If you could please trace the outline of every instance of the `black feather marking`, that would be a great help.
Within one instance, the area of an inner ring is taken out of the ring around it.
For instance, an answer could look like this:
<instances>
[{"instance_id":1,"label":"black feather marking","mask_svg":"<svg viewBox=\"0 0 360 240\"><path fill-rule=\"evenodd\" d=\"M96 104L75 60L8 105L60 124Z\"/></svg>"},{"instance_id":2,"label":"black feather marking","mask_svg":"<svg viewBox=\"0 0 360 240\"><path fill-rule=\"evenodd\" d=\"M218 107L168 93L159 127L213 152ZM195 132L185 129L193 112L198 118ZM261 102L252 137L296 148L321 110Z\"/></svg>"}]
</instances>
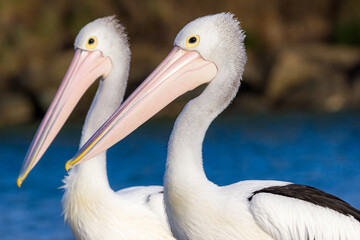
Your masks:
<instances>
[{"instance_id":1,"label":"black feather marking","mask_svg":"<svg viewBox=\"0 0 360 240\"><path fill-rule=\"evenodd\" d=\"M356 220L360 222L360 211L353 207L351 205L337 197L315 188L310 186L294 184L291 184L283 186L275 186L262 189L254 192L252 196L247 199L251 201L254 196L259 193L266 193L275 194L292 198L294 198L309 202L319 206L331 209L345 215L349 216L353 216Z\"/></svg>"},{"instance_id":2,"label":"black feather marking","mask_svg":"<svg viewBox=\"0 0 360 240\"><path fill-rule=\"evenodd\" d=\"M158 194L163 194L164 193L163 190L161 191L157 192L159 193L150 194L148 195L145 201L146 203L150 202L150 199L153 195Z\"/></svg>"}]
</instances>

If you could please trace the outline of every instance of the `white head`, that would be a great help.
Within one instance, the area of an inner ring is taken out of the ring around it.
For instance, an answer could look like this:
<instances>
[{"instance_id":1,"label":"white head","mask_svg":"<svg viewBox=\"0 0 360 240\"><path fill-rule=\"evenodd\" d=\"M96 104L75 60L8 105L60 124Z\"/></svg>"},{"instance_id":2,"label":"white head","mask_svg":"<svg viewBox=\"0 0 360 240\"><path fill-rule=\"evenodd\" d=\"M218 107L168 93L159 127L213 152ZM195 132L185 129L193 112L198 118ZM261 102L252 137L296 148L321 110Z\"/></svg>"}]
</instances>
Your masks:
<instances>
[{"instance_id":1,"label":"white head","mask_svg":"<svg viewBox=\"0 0 360 240\"><path fill-rule=\"evenodd\" d=\"M175 39L174 45L180 47L185 50L194 50L199 52L204 59L215 63L219 69L223 65L234 65L239 68L243 68L246 61L244 42L245 35L241 29L238 20L230 13L218 13L220 14L211 15L199 18L186 25L178 34Z\"/></svg>"},{"instance_id":2,"label":"white head","mask_svg":"<svg viewBox=\"0 0 360 240\"><path fill-rule=\"evenodd\" d=\"M246 56L244 43L245 35L240 26L240 24L233 14L229 13L218 13L220 14L211 15L199 18L186 25L178 34L173 44L189 51L197 51L206 60L215 63L217 69L217 73L214 79L212 79L202 95L211 91L212 98L218 102L222 103L222 99L229 103L231 99L235 96L238 90L247 58Z\"/></svg>"},{"instance_id":3,"label":"white head","mask_svg":"<svg viewBox=\"0 0 360 240\"><path fill-rule=\"evenodd\" d=\"M130 51L127 36L125 32L125 29L114 16L107 16L109 17L100 18L93 21L89 23L81 29L75 40L74 45L75 50L80 49L86 51L100 51L104 57L110 57L112 62L115 63L118 59L121 56L129 61L130 59Z\"/></svg>"},{"instance_id":4,"label":"white head","mask_svg":"<svg viewBox=\"0 0 360 240\"><path fill-rule=\"evenodd\" d=\"M244 35L237 21L231 13L221 13L200 18L191 22L182 29L177 36L174 43L174 48L164 60L115 112L67 164L66 168L89 159L104 151L129 134L177 97L188 91L193 89L202 84L207 83L209 84L198 98L207 104L204 96L208 96L207 100L219 105L216 109L224 108L236 94L239 86L246 58L244 44Z\"/></svg>"},{"instance_id":5,"label":"white head","mask_svg":"<svg viewBox=\"0 0 360 240\"><path fill-rule=\"evenodd\" d=\"M23 163L17 182L19 187L28 174L40 159L60 130L80 99L89 87L98 79L103 79L102 88L114 88L120 90L116 93L122 96L125 91L130 61L130 52L127 37L123 28L113 16L98 19L86 25L79 33L75 41L75 54L66 74L31 144ZM120 73L123 78L117 77Z\"/></svg>"}]
</instances>

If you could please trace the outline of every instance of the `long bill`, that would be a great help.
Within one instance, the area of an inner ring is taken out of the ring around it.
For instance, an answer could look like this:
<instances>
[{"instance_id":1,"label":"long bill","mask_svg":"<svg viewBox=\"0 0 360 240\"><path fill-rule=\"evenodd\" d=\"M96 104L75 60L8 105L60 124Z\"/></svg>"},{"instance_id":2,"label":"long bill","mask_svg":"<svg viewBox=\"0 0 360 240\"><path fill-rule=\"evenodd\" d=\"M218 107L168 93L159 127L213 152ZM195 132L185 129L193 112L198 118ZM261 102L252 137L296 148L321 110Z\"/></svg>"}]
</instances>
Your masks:
<instances>
[{"instance_id":1,"label":"long bill","mask_svg":"<svg viewBox=\"0 0 360 240\"><path fill-rule=\"evenodd\" d=\"M101 51L88 51L77 49L75 53L72 61L56 94L50 106L35 135L26 155L16 184L20 187L22 183L32 169L38 162L45 152L60 130L82 96L95 80L101 77L105 78L110 72L112 65L111 61L109 57L103 57Z\"/></svg>"},{"instance_id":2,"label":"long bill","mask_svg":"<svg viewBox=\"0 0 360 240\"><path fill-rule=\"evenodd\" d=\"M124 138L179 96L203 84L211 81L217 75L217 68L215 64L209 61L204 60L200 54L196 51L184 50L176 46L162 62L127 99L81 148L72 159L67 162L65 166L66 170L75 165L90 159L104 151Z\"/></svg>"}]
</instances>

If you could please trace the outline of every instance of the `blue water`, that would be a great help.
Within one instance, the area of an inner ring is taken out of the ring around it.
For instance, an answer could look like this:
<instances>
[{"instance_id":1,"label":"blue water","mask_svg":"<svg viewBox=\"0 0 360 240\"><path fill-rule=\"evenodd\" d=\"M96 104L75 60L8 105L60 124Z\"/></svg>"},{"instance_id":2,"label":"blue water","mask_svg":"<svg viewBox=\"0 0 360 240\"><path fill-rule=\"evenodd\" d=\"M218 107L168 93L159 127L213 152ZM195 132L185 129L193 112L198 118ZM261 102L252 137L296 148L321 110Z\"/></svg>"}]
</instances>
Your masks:
<instances>
[{"instance_id":1,"label":"blue water","mask_svg":"<svg viewBox=\"0 0 360 240\"><path fill-rule=\"evenodd\" d=\"M214 122L208 131L204 145L205 170L209 179L220 185L228 184L245 179L273 179L290 181L314 186L344 199L355 207L360 209L360 112L355 112L331 114L290 113L268 114L240 114L228 113ZM24 156L36 130L37 124L12 128L0 129L0 239L74 239L61 214L61 203L62 190L58 189L62 184L61 180L65 173L64 164L76 151L81 128L80 124L67 125L56 139L42 159L26 180L20 190L16 185L16 179ZM114 189L138 185L147 185L162 184L168 137L172 128L173 120L162 119L149 122L110 150L108 156L108 166L110 183Z\"/></svg>"}]
</instances>

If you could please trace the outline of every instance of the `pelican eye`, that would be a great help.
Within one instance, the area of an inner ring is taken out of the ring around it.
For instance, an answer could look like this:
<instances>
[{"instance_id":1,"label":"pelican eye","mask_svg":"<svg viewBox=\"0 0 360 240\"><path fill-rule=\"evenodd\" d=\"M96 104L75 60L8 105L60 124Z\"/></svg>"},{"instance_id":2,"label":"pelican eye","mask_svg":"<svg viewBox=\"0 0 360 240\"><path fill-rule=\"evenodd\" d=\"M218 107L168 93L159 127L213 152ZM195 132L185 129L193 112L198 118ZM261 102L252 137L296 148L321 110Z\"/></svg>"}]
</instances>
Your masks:
<instances>
[{"instance_id":1,"label":"pelican eye","mask_svg":"<svg viewBox=\"0 0 360 240\"><path fill-rule=\"evenodd\" d=\"M95 37L91 37L87 40L86 47L88 49L94 49L97 45L97 38Z\"/></svg>"},{"instance_id":2,"label":"pelican eye","mask_svg":"<svg viewBox=\"0 0 360 240\"><path fill-rule=\"evenodd\" d=\"M192 48L198 45L200 40L199 36L197 35L193 35L189 37L186 41L186 47L191 48Z\"/></svg>"}]
</instances>

